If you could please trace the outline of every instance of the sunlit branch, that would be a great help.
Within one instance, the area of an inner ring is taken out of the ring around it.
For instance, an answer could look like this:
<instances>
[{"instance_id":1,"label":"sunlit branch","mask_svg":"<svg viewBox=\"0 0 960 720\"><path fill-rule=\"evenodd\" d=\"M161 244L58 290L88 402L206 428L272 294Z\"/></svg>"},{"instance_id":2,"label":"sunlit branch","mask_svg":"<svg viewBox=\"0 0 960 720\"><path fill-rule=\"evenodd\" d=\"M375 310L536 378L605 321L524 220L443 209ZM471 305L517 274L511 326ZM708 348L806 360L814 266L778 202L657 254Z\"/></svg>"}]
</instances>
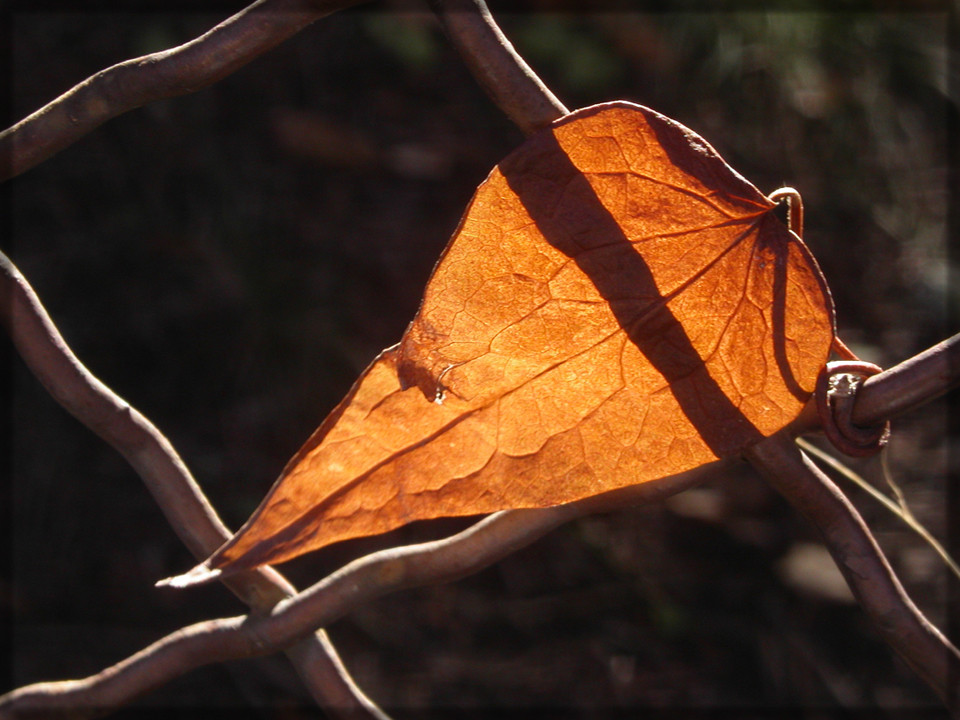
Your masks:
<instances>
[{"instance_id":1,"label":"sunlit branch","mask_svg":"<svg viewBox=\"0 0 960 720\"><path fill-rule=\"evenodd\" d=\"M483 0L429 0L450 39L477 80L495 103L525 134L529 135L569 112L544 84L518 53L496 24Z\"/></svg>"},{"instance_id":2,"label":"sunlit branch","mask_svg":"<svg viewBox=\"0 0 960 720\"><path fill-rule=\"evenodd\" d=\"M151 422L92 375L69 348L28 282L8 258L0 252L0 318L25 364L60 405L124 456L142 479L177 534L196 558L203 559L230 537L231 533L219 518L170 442ZM292 648L289 654L314 698L328 707L350 709L355 717L362 717L361 711L366 710L368 717L380 717L379 712L353 683L322 630ZM266 612L279 601L294 594L295 588L270 567L229 578L225 583L240 599L257 611Z\"/></svg>"},{"instance_id":3,"label":"sunlit branch","mask_svg":"<svg viewBox=\"0 0 960 720\"><path fill-rule=\"evenodd\" d=\"M295 34L314 21L335 11L357 4L363 0L259 0L202 35L180 46L122 62L98 72L0 134L0 181L19 175L73 143L111 118L154 101L195 92L220 80Z\"/></svg>"},{"instance_id":4,"label":"sunlit branch","mask_svg":"<svg viewBox=\"0 0 960 720\"><path fill-rule=\"evenodd\" d=\"M788 434L780 433L752 447L746 455L750 463L807 518L820 530L829 550L855 596L873 622L874 627L885 641L898 652L908 665L946 701L952 692L951 685L960 675L960 652L926 619L909 598L860 515L842 492L802 452Z\"/></svg>"}]
</instances>

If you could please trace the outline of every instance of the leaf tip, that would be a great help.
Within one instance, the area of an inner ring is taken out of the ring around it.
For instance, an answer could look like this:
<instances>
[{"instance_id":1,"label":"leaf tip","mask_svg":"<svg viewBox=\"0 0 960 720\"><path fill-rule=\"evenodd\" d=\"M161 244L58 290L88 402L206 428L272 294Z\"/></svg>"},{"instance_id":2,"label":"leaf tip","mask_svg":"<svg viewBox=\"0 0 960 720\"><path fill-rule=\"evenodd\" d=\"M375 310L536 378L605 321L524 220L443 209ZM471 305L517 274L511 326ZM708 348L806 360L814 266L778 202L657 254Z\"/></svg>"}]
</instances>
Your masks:
<instances>
[{"instance_id":1,"label":"leaf tip","mask_svg":"<svg viewBox=\"0 0 960 720\"><path fill-rule=\"evenodd\" d=\"M217 578L223 573L220 569L212 569L204 563L197 566L186 573L179 575L163 579L156 582L155 587L172 587L180 589L208 582Z\"/></svg>"}]
</instances>

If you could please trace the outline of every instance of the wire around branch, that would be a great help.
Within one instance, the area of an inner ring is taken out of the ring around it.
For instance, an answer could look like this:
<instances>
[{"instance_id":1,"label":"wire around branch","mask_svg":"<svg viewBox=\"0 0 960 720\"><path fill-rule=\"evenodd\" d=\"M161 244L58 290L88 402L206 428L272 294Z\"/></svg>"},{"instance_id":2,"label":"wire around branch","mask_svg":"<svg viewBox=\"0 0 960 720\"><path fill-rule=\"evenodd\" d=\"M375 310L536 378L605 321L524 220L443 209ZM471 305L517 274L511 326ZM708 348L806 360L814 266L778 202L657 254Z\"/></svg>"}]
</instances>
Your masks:
<instances>
[{"instance_id":1,"label":"wire around branch","mask_svg":"<svg viewBox=\"0 0 960 720\"><path fill-rule=\"evenodd\" d=\"M877 453L887 444L890 434L890 422L870 427L863 427L853 424L852 417L857 392L865 378L881 373L882 369L874 364L857 360L828 363L818 378L815 394L818 414L825 434L832 444L842 453L858 457L866 457Z\"/></svg>"}]
</instances>

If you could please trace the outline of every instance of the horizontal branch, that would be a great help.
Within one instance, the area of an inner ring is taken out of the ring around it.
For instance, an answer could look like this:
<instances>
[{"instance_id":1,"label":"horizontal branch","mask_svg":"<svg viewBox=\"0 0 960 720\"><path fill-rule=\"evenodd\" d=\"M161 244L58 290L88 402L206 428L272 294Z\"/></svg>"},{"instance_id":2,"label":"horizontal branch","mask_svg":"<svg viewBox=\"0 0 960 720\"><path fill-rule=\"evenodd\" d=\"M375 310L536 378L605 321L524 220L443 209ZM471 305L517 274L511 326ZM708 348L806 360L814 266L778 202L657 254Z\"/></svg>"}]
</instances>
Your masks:
<instances>
[{"instance_id":1,"label":"horizontal branch","mask_svg":"<svg viewBox=\"0 0 960 720\"><path fill-rule=\"evenodd\" d=\"M18 714L68 707L116 706L203 664L279 651L315 629L335 621L358 605L399 589L454 580L479 570L539 538L562 523L582 515L661 499L723 473L732 461L708 465L688 473L594 497L580 503L537 510L517 510L494 514L459 534L443 540L381 551L358 559L298 595L281 601L269 615L204 622L169 636L134 656L85 680L29 685L0 698L0 710ZM839 490L803 456L785 433L762 442L748 453L748 460L822 530L828 546L852 588L883 637L942 696L946 694L958 651L928 622L909 599L863 521ZM887 383L898 382L938 354L926 352L877 377L872 386L878 413L900 411L897 394L888 392ZM951 381L949 375L913 398L918 403L940 395Z\"/></svg>"},{"instance_id":2,"label":"horizontal branch","mask_svg":"<svg viewBox=\"0 0 960 720\"><path fill-rule=\"evenodd\" d=\"M195 667L231 658L251 657L257 654L256 635L246 631L246 617L234 617L198 623L178 630L117 664L87 678L67 681L38 683L20 688L0 698L0 718L47 718L54 717L89 718L103 715L143 694L160 687L178 675L181 667Z\"/></svg>"},{"instance_id":3,"label":"horizontal branch","mask_svg":"<svg viewBox=\"0 0 960 720\"><path fill-rule=\"evenodd\" d=\"M143 481L177 534L196 558L202 561L232 535L203 494L190 472L168 440L151 422L94 376L71 351L28 282L10 260L0 251L0 318L25 364L60 405L125 457ZM288 654L315 700L329 708L351 713L351 717L383 717L382 713L355 685L343 666L327 636L322 631L291 648ZM226 579L224 583L245 603L258 612L266 612L282 599L295 594L297 590L272 568L262 568Z\"/></svg>"},{"instance_id":4,"label":"horizontal branch","mask_svg":"<svg viewBox=\"0 0 960 720\"><path fill-rule=\"evenodd\" d=\"M195 92L220 80L279 44L321 17L356 4L363 0L259 0L204 34L180 46L122 62L98 72L0 134L0 181L17 176L75 142L111 118L154 101Z\"/></svg>"}]
</instances>

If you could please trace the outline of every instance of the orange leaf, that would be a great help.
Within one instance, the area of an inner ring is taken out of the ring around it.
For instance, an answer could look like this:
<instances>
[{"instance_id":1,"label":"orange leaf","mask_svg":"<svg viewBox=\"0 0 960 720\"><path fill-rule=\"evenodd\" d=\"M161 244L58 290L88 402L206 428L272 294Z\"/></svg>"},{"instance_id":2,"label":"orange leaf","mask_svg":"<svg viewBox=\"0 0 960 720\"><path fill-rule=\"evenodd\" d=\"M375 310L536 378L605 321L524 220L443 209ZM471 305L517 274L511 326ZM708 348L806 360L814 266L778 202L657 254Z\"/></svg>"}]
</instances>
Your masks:
<instances>
[{"instance_id":1,"label":"orange leaf","mask_svg":"<svg viewBox=\"0 0 960 720\"><path fill-rule=\"evenodd\" d=\"M383 352L293 459L245 527L183 582L211 577L210 569L232 571L283 561L342 539L385 532L413 520L555 505L675 474L739 452L794 420L809 397L834 339L830 293L809 250L772 214L773 203L725 163L703 139L676 122L643 107L617 102L579 110L532 137L503 161L480 186L428 284L421 308L399 345Z\"/></svg>"}]
</instances>

